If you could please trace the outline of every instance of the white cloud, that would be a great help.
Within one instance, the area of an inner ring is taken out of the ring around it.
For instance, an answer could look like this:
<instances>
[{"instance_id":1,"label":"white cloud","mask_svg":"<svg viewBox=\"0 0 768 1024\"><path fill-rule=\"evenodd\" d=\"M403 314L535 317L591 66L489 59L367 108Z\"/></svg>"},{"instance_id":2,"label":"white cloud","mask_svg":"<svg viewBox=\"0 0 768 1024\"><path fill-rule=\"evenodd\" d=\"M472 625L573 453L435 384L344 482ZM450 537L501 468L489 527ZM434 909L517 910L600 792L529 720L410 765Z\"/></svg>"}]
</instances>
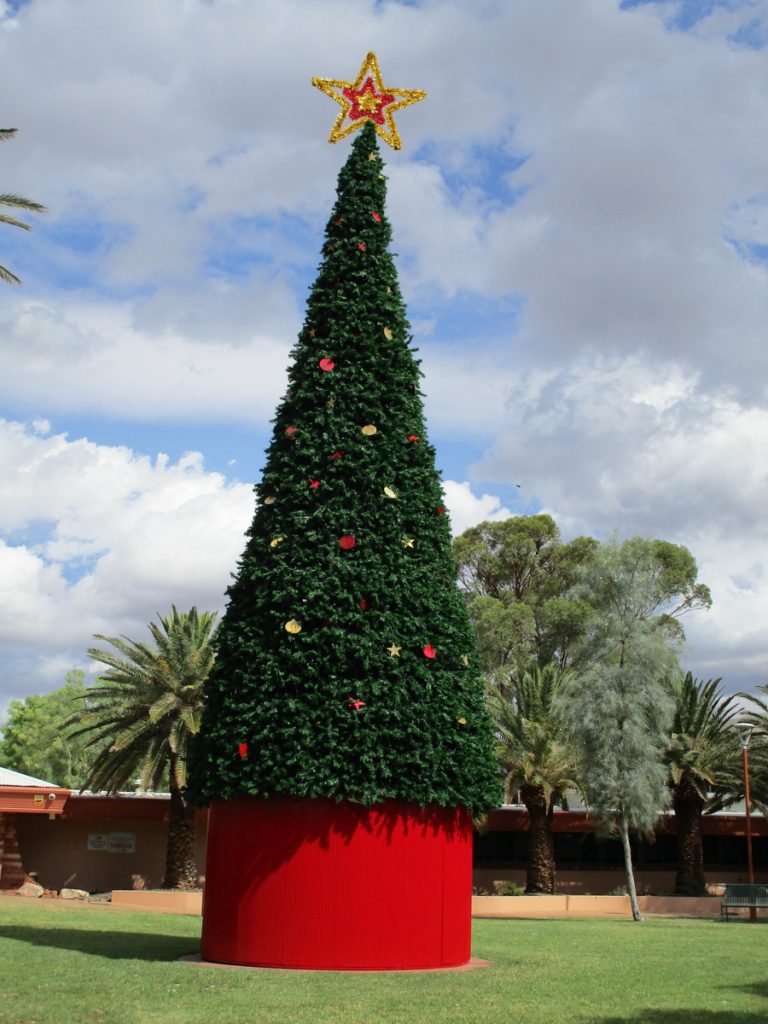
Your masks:
<instances>
[{"instance_id":1,"label":"white cloud","mask_svg":"<svg viewBox=\"0 0 768 1024\"><path fill-rule=\"evenodd\" d=\"M713 610L690 616L688 661L696 675L725 675L728 687L750 687L768 676L768 568L763 556L768 540L765 512L768 501L768 409L739 402L727 391L709 393L674 363L660 364L632 357L592 362L589 358L560 372L538 373L520 381L509 403L506 429L473 470L476 478L510 484L518 476L556 518L565 536L605 534L616 529L624 536L649 535L686 545L698 560L701 580L713 589Z\"/></svg>"},{"instance_id":2,"label":"white cloud","mask_svg":"<svg viewBox=\"0 0 768 1024\"><path fill-rule=\"evenodd\" d=\"M497 148L492 171L519 194L505 198L499 182L448 187L445 177L453 171L441 148L440 165L400 166L392 173L391 204L399 242L423 282L438 283L449 296L462 287L489 295L524 294L527 301L522 340L527 361L560 364L587 347L605 353L648 352L665 359L673 356L713 385L729 382L751 396L765 397L768 271L729 244L725 236L756 242L762 237L768 164L763 128L768 71L764 53L734 49L725 32L696 35L668 31L653 8L622 11L604 4L554 3L540 6L510 5L500 9L479 71L474 48L454 39L447 65L456 79L470 79L509 97L505 112L480 140ZM466 128L456 146L472 176L472 133ZM482 31L488 44L489 27L468 16L466 43ZM507 171L510 156L529 157L520 169ZM514 118L514 133L503 122Z\"/></svg>"},{"instance_id":3,"label":"white cloud","mask_svg":"<svg viewBox=\"0 0 768 1024\"><path fill-rule=\"evenodd\" d=\"M454 535L458 535L470 527L484 521L497 521L509 518L512 514L508 508L504 507L498 497L487 493L477 496L473 493L470 483L445 480L443 486L447 508L450 515Z\"/></svg>"},{"instance_id":4,"label":"white cloud","mask_svg":"<svg viewBox=\"0 0 768 1024\"><path fill-rule=\"evenodd\" d=\"M176 420L181 419L263 421L271 414L284 387L290 335L297 326L281 329L293 314L276 286L270 299L265 294L259 323L246 327L243 294L233 296L232 305L217 322L216 313L226 302L226 286L222 286L221 300L214 296L200 309L196 295L162 294L136 309L127 304L59 298L42 301L20 301L0 317L4 338L0 351L0 396L22 408L67 411L75 410L128 419ZM249 298L259 303L259 288L253 288Z\"/></svg>"},{"instance_id":5,"label":"white cloud","mask_svg":"<svg viewBox=\"0 0 768 1024\"><path fill-rule=\"evenodd\" d=\"M0 497L0 531L8 540L0 542L0 642L5 668L2 701L62 684L67 669L76 666L90 668L83 656L94 634L143 636L147 622L176 606L221 609L253 512L252 488L206 470L199 453L190 453L174 463L161 454L153 458L126 449L40 431L38 426L0 420L0 474L7 483ZM510 514L492 494L474 495L469 484L445 481L444 490L455 533L483 519L505 518Z\"/></svg>"},{"instance_id":6,"label":"white cloud","mask_svg":"<svg viewBox=\"0 0 768 1024\"><path fill-rule=\"evenodd\" d=\"M596 360L588 358L563 370L520 378L508 402L506 428L475 468L478 479L513 482L513 477L524 475L530 489L549 505L561 509L581 529L650 531L659 535L690 534L705 527L715 534L728 535L737 530L754 539L766 537L764 510L768 499L768 408L739 402L726 390L708 393L676 363L657 363L635 357Z\"/></svg>"},{"instance_id":7,"label":"white cloud","mask_svg":"<svg viewBox=\"0 0 768 1024\"><path fill-rule=\"evenodd\" d=\"M175 603L180 607L222 608L225 590L244 543L243 536L254 510L251 488L205 470L200 454L190 453L172 464L163 454L154 459L130 451L57 435L42 437L16 423L0 422L0 471L7 483L0 501L0 529L8 539L0 545L0 646L6 649L4 697L36 691L65 662L78 665L94 633L141 635L146 623Z\"/></svg>"},{"instance_id":8,"label":"white cloud","mask_svg":"<svg viewBox=\"0 0 768 1024\"><path fill-rule=\"evenodd\" d=\"M337 108L309 85L312 74L352 78L365 51L376 48L388 84L428 89L428 100L397 115L406 149L388 153L389 209L412 320L430 331L423 349L428 415L466 460L487 446L473 471L456 469L447 493L455 527L506 512L493 495L496 482L525 481L526 498L551 508L566 531L648 533L687 543L716 594L714 611L689 627L692 649L712 674L759 677L768 645L764 575L768 288L765 259L768 152L764 143L768 69L764 53L734 43L740 25L768 16L767 0L721 6L689 32L668 30L678 4L644 4L630 11L600 0L507 4L433 0L418 5L330 0L193 0L175 5L146 0L32 0L15 10L0 0L0 62L14 88L6 99L6 123L20 127L19 139L3 147L3 188L32 195L50 208L31 233L5 232L3 262L22 273L25 290L6 293L0 324L0 402L37 424L0 430L2 563L19 589L19 605L7 608L6 642L36 643L35 669L16 678L53 680L64 652L81 652L92 631L138 630L180 592L201 604L218 601L213 576L226 580L240 546L234 523L251 498L192 458L172 463L53 434L47 421L64 415L174 422L264 424L277 404L344 149L324 144ZM206 516L228 545L226 558L206 544ZM194 565L176 540L183 533L198 550ZM467 312L474 302L486 321L476 330ZM459 307L468 329L459 343L454 318Z\"/></svg>"},{"instance_id":9,"label":"white cloud","mask_svg":"<svg viewBox=\"0 0 768 1024\"><path fill-rule=\"evenodd\" d=\"M712 590L713 606L710 612L693 613L683 621L687 639L685 657L686 666L699 678L722 677L727 690L754 691L755 686L768 683L768 564L765 543L755 546L752 539L745 545L743 534L735 533L731 537L715 536L705 533L695 533L690 538L688 546L697 557L700 579L708 584Z\"/></svg>"}]
</instances>

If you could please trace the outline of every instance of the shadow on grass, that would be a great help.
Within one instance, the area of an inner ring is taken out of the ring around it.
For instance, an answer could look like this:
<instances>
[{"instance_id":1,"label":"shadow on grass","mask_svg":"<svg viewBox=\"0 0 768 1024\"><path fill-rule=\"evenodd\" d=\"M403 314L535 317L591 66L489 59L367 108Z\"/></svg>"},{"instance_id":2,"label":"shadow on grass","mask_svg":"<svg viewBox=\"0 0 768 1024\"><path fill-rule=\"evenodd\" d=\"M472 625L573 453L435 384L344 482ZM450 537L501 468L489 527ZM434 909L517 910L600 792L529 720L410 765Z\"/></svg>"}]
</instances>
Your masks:
<instances>
[{"instance_id":1,"label":"shadow on grass","mask_svg":"<svg viewBox=\"0 0 768 1024\"><path fill-rule=\"evenodd\" d=\"M0 929L0 937L24 942L33 946L75 951L83 954L118 960L172 961L197 952L199 944L195 938L150 934L56 928L49 929L20 926L10 926Z\"/></svg>"},{"instance_id":2,"label":"shadow on grass","mask_svg":"<svg viewBox=\"0 0 768 1024\"><path fill-rule=\"evenodd\" d=\"M768 999L768 981L760 982L750 983L738 986L729 986L728 989L746 992Z\"/></svg>"},{"instance_id":3,"label":"shadow on grass","mask_svg":"<svg viewBox=\"0 0 768 1024\"><path fill-rule=\"evenodd\" d=\"M630 1017L614 1016L602 1018L589 1018L597 1024L765 1024L765 1011L746 1012L742 1010L684 1009L647 1009Z\"/></svg>"}]
</instances>

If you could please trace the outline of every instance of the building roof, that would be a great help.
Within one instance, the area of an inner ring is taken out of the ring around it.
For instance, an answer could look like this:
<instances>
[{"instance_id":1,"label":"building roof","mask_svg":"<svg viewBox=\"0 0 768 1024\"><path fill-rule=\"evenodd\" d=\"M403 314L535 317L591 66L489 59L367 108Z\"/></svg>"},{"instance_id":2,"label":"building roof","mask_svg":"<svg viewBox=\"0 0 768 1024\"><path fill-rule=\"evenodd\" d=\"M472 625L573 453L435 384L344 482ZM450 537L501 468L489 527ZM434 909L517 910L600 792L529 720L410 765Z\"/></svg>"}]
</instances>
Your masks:
<instances>
[{"instance_id":1,"label":"building roof","mask_svg":"<svg viewBox=\"0 0 768 1024\"><path fill-rule=\"evenodd\" d=\"M54 789L62 788L56 783L43 780L15 771L6 768L0 767L0 786L5 787L34 787L38 786L43 788Z\"/></svg>"}]
</instances>

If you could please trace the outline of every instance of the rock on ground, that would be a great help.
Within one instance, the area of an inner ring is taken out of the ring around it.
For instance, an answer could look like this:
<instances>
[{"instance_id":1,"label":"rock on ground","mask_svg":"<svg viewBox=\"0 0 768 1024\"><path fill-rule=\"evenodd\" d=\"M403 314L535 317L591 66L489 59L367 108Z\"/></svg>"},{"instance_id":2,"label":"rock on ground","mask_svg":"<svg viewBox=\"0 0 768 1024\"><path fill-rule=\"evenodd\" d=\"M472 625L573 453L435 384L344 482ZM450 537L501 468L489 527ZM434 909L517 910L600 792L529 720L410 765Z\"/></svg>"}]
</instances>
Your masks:
<instances>
[{"instance_id":1,"label":"rock on ground","mask_svg":"<svg viewBox=\"0 0 768 1024\"><path fill-rule=\"evenodd\" d=\"M16 892L16 895L37 898L42 897L45 890L42 886L35 882L29 881L23 884Z\"/></svg>"},{"instance_id":2,"label":"rock on ground","mask_svg":"<svg viewBox=\"0 0 768 1024\"><path fill-rule=\"evenodd\" d=\"M59 898L67 900L89 900L89 893L85 890L73 888L62 888L59 893Z\"/></svg>"}]
</instances>

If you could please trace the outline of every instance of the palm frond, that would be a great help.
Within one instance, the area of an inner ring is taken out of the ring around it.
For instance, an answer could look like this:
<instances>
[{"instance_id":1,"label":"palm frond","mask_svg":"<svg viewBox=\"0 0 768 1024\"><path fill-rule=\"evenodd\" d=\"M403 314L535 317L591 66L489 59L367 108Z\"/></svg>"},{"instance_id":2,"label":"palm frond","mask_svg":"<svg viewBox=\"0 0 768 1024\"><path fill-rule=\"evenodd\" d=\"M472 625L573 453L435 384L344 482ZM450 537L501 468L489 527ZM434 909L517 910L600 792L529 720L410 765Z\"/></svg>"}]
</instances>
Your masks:
<instances>
[{"instance_id":1,"label":"palm frond","mask_svg":"<svg viewBox=\"0 0 768 1024\"><path fill-rule=\"evenodd\" d=\"M88 648L88 655L105 667L96 686L89 688L87 707L82 714L73 716L69 723L75 735L90 734L86 746L100 748L89 783L113 791L139 776L142 786L151 789L164 785L170 771L172 786L183 785L186 778L186 759L189 736L198 730L202 712L203 688L215 656L214 640L216 617L215 613L179 612L174 606L171 614L150 625L151 642L137 642L124 635L113 637L98 635L94 638L109 646Z\"/></svg>"},{"instance_id":2,"label":"palm frond","mask_svg":"<svg viewBox=\"0 0 768 1024\"><path fill-rule=\"evenodd\" d=\"M21 284L21 279L19 278L5 267L0 266L0 279L6 283L11 284Z\"/></svg>"},{"instance_id":3,"label":"palm frond","mask_svg":"<svg viewBox=\"0 0 768 1024\"><path fill-rule=\"evenodd\" d=\"M494 725L497 755L505 776L508 792L525 786L539 789L549 803L562 795L569 788L583 793L584 786L580 771L579 754L562 710L562 701L566 675L553 663L543 667L534 663L512 675L504 687L491 686L487 695L487 705Z\"/></svg>"},{"instance_id":4,"label":"palm frond","mask_svg":"<svg viewBox=\"0 0 768 1024\"><path fill-rule=\"evenodd\" d=\"M42 213L47 212L45 206L19 194L15 193L0 193L0 205L8 206L23 209L30 212Z\"/></svg>"}]
</instances>

